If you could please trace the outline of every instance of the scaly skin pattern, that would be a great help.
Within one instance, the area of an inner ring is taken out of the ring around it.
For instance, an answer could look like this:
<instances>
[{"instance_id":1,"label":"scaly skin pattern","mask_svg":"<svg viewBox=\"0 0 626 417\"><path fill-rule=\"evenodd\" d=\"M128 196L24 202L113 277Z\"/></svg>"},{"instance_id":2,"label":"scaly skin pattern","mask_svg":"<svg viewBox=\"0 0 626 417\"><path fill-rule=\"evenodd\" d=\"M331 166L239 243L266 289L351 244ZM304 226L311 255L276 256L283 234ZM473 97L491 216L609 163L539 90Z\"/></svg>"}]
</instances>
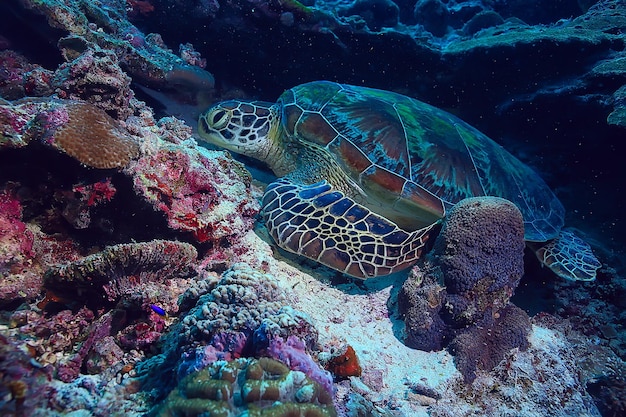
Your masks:
<instances>
[{"instance_id":1,"label":"scaly skin pattern","mask_svg":"<svg viewBox=\"0 0 626 417\"><path fill-rule=\"evenodd\" d=\"M588 245L571 233L562 233L565 209L547 185L536 173L485 135L453 115L422 102L396 93L323 81L297 86L284 92L276 103L231 101L218 103L199 118L199 133L206 141L266 162L280 179L269 187L264 198L264 216L269 232L281 247L348 274L362 278L388 274L409 266L419 255L431 228L445 217L447 209L469 197L495 196L510 200L523 214L526 241L548 243L545 247L535 247L539 260L560 276L572 280L593 280L600 265Z\"/></svg>"}]
</instances>

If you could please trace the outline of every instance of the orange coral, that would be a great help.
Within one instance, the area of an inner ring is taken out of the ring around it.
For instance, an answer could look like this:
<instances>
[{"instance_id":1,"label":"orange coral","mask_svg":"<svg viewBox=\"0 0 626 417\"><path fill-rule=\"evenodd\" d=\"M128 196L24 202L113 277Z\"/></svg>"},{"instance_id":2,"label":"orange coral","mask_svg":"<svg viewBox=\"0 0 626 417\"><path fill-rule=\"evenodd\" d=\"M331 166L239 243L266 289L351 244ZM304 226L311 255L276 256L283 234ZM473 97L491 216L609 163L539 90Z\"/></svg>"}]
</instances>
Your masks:
<instances>
[{"instance_id":1,"label":"orange coral","mask_svg":"<svg viewBox=\"0 0 626 417\"><path fill-rule=\"evenodd\" d=\"M351 376L360 376L362 372L356 353L352 347L348 345L343 353L330 359L325 366L326 370L330 371L338 379L345 379Z\"/></svg>"},{"instance_id":2,"label":"orange coral","mask_svg":"<svg viewBox=\"0 0 626 417\"><path fill-rule=\"evenodd\" d=\"M54 135L54 145L87 166L100 169L121 168L125 166L138 155L139 145L120 127L116 121L100 108L88 103L78 102L67 105L68 122L58 128Z\"/></svg>"}]
</instances>

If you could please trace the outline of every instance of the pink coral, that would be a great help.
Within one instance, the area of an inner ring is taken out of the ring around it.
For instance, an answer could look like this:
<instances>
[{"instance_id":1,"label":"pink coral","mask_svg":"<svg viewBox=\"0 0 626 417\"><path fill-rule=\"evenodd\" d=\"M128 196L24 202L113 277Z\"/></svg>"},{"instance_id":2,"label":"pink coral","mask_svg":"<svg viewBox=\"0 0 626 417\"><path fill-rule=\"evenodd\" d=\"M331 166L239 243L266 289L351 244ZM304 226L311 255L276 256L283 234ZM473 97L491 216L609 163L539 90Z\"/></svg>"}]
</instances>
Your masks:
<instances>
[{"instance_id":1,"label":"pink coral","mask_svg":"<svg viewBox=\"0 0 626 417\"><path fill-rule=\"evenodd\" d=\"M311 356L307 353L305 344L302 340L295 336L289 336L286 341L281 338L275 338L270 341L268 349L269 356L280 361L290 367L290 369L300 371L304 373L310 378L325 388L327 392L333 393L333 382L331 373L321 368L319 364L313 360Z\"/></svg>"},{"instance_id":2,"label":"pink coral","mask_svg":"<svg viewBox=\"0 0 626 417\"><path fill-rule=\"evenodd\" d=\"M198 242L211 242L219 246L223 239L227 242L232 241L251 229L259 209L258 202L252 197L249 175L243 166L229 157L226 153L209 151L199 148L164 143L154 154L146 154L127 169L133 177L136 191L150 202L156 210L163 212L167 217L169 226L173 229L191 232Z\"/></svg>"},{"instance_id":3,"label":"pink coral","mask_svg":"<svg viewBox=\"0 0 626 417\"><path fill-rule=\"evenodd\" d=\"M31 267L34 258L33 247L34 235L21 220L22 212L22 207L19 201L10 190L0 190L0 276L0 305L17 301L36 297L40 291L41 279Z\"/></svg>"},{"instance_id":4,"label":"pink coral","mask_svg":"<svg viewBox=\"0 0 626 417\"><path fill-rule=\"evenodd\" d=\"M0 94L3 98L11 100L21 98L25 96L44 96L52 93L51 80L52 72L43 68L38 65L32 64L23 56L13 51L7 50L5 51L0 51L0 78Z\"/></svg>"},{"instance_id":5,"label":"pink coral","mask_svg":"<svg viewBox=\"0 0 626 417\"><path fill-rule=\"evenodd\" d=\"M116 193L116 189L111 182L111 178L108 177L100 181L88 184L82 183L74 185L71 191L60 192L58 198L64 202L64 207L61 214L75 229L84 229L90 226L91 220L91 209L95 206L110 201Z\"/></svg>"}]
</instances>

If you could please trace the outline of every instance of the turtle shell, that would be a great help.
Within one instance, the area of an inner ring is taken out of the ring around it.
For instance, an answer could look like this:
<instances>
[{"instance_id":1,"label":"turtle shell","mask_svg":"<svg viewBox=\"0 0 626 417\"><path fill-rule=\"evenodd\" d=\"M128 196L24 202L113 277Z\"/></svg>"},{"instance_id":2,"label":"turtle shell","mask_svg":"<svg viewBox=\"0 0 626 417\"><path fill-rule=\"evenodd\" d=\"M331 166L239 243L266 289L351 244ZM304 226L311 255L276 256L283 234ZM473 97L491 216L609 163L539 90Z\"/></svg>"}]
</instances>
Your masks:
<instances>
[{"instance_id":1,"label":"turtle shell","mask_svg":"<svg viewBox=\"0 0 626 417\"><path fill-rule=\"evenodd\" d=\"M444 215L444 207L450 207L465 198L485 195L502 197L514 203L522 212L525 222L525 238L529 241L545 241L557 237L564 221L564 208L545 182L532 170L487 136L451 114L420 101L392 92L363 87L350 86L324 81L319 81L301 85L286 91L279 99L278 104L285 133L304 144L324 149L359 189L354 196L361 196L359 202L407 230L415 230L431 224Z\"/></svg>"}]
</instances>

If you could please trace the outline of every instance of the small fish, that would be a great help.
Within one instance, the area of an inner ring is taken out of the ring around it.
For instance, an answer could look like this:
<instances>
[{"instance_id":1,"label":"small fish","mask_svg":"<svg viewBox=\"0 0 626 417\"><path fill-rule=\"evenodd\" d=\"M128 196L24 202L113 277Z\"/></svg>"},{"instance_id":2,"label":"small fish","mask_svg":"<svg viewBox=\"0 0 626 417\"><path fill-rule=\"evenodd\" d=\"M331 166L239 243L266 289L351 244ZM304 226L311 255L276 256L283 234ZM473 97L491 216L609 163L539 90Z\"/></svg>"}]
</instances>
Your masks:
<instances>
[{"instance_id":1,"label":"small fish","mask_svg":"<svg viewBox=\"0 0 626 417\"><path fill-rule=\"evenodd\" d=\"M161 316L166 316L166 311L162 308L154 304L151 304L150 307L155 313Z\"/></svg>"}]
</instances>

